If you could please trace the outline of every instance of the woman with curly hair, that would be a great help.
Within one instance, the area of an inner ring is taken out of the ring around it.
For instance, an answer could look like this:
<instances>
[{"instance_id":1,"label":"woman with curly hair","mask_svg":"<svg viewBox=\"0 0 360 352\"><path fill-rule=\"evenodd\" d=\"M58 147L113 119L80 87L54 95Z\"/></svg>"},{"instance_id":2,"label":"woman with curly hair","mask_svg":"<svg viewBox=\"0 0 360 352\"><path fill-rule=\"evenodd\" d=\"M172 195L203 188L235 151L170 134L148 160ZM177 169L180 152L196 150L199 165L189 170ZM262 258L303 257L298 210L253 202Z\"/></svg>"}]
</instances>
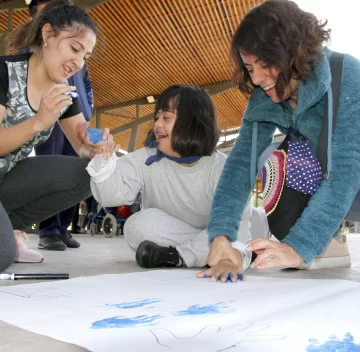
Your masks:
<instances>
[{"instance_id":1,"label":"woman with curly hair","mask_svg":"<svg viewBox=\"0 0 360 352\"><path fill-rule=\"evenodd\" d=\"M306 140L314 156L319 144L319 138L328 108L327 101L332 78L330 67L331 51L323 45L330 40L330 30L325 29L327 22L321 22L312 14L301 10L294 2L285 0L270 0L250 10L241 23L233 37L231 49L235 67L234 79L240 91L250 96L249 103L243 118L239 136L223 170L215 195L208 227L211 245L208 261L211 268L197 276L210 275L216 278L242 270L238 255L229 243L234 240L242 213L255 181L255 167L260 159L267 160L263 169L261 164L263 180L269 180L270 171L280 187L278 192L268 193L278 197L271 210L265 208L263 222L269 225L269 232L259 235L248 244L247 250L258 255L251 266L262 269L278 266L312 269L351 266L345 236L339 235L338 230L351 206L360 187L360 118L360 93L359 89L360 75L360 61L349 55L344 54L342 64L342 75L336 125L329 150L332 166L330 177L323 177L324 171L320 167L311 171L314 179L318 177L319 186L310 193L302 195L308 198L297 217L282 236L277 236L269 217L275 210L279 221L289 221L291 205L295 199L290 195L287 201L288 208L276 209L284 196L280 178L286 166L286 181L283 177L284 185L288 186L289 166L284 161L272 164L272 168L266 166L273 151L268 151L277 127L286 135L295 135L295 141ZM268 235L272 234L281 242L269 240Z\"/></svg>"}]
</instances>

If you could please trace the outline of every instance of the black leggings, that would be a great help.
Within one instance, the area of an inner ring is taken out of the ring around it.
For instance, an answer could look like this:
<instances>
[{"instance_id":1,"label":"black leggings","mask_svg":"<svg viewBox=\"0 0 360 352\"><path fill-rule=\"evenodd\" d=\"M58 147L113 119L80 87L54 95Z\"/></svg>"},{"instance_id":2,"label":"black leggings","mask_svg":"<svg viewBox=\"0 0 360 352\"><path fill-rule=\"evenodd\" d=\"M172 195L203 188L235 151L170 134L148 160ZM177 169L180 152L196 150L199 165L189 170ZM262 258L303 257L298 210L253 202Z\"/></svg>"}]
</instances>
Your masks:
<instances>
[{"instance_id":1,"label":"black leggings","mask_svg":"<svg viewBox=\"0 0 360 352\"><path fill-rule=\"evenodd\" d=\"M91 193L90 186L90 178L85 168L89 161L78 157L62 156L37 156L35 157L29 157L19 163L9 172L5 176L0 185L0 199L10 219L13 229L18 230L24 230L33 224L41 221L88 198Z\"/></svg>"}]
</instances>

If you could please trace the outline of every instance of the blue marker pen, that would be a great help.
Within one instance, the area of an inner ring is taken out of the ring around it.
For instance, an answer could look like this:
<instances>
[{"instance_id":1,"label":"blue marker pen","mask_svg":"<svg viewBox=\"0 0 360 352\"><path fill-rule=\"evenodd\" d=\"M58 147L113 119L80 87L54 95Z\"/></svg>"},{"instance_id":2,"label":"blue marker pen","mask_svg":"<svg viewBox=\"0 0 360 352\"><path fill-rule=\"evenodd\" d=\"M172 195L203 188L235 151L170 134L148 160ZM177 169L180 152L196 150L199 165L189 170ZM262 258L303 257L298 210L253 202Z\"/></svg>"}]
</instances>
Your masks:
<instances>
[{"instance_id":1,"label":"blue marker pen","mask_svg":"<svg viewBox=\"0 0 360 352\"><path fill-rule=\"evenodd\" d=\"M69 91L71 92L68 92L64 93L64 94L69 96L74 99L77 98L78 98L78 94L75 92Z\"/></svg>"}]
</instances>

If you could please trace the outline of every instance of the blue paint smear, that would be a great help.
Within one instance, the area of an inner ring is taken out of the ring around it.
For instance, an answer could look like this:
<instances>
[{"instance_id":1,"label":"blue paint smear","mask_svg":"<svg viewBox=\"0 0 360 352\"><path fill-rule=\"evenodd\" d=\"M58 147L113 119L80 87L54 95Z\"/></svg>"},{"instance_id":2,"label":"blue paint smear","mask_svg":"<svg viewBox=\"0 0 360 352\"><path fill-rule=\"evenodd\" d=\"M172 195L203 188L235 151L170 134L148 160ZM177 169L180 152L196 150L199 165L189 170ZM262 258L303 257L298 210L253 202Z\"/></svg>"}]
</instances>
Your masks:
<instances>
[{"instance_id":1,"label":"blue paint smear","mask_svg":"<svg viewBox=\"0 0 360 352\"><path fill-rule=\"evenodd\" d=\"M225 302L220 302L215 304L202 306L197 304L198 305L194 305L190 306L185 310L175 312L175 313L172 314L176 316L191 315L197 315L212 314L216 314L227 313L230 311L225 309L229 308L223 303Z\"/></svg>"},{"instance_id":2,"label":"blue paint smear","mask_svg":"<svg viewBox=\"0 0 360 352\"><path fill-rule=\"evenodd\" d=\"M329 336L329 340L322 344L320 344L318 340L314 339L309 339L310 345L306 347L306 352L360 352L360 345L354 344L354 338L348 331L342 340L333 335Z\"/></svg>"},{"instance_id":3,"label":"blue paint smear","mask_svg":"<svg viewBox=\"0 0 360 352\"><path fill-rule=\"evenodd\" d=\"M158 299L144 299L144 300L129 302L125 302L117 304L106 304L106 306L115 307L121 309L130 309L142 307L146 306L151 304L160 302L160 300Z\"/></svg>"},{"instance_id":4,"label":"blue paint smear","mask_svg":"<svg viewBox=\"0 0 360 352\"><path fill-rule=\"evenodd\" d=\"M141 315L131 318L124 317L122 316L118 316L109 318L94 322L91 327L93 329L97 329L120 328L125 328L136 327L139 325L155 325L153 324L149 324L162 317L161 315L149 316L145 315Z\"/></svg>"}]
</instances>

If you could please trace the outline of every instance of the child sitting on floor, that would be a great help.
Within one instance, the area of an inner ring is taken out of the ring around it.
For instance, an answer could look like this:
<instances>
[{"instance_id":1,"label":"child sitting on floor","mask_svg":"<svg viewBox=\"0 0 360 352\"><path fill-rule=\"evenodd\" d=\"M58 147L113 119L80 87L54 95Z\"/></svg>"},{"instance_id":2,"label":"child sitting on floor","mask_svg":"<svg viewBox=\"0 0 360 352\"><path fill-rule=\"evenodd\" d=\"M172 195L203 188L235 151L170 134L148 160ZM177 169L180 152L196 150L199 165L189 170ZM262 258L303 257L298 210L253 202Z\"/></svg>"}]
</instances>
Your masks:
<instances>
[{"instance_id":1,"label":"child sitting on floor","mask_svg":"<svg viewBox=\"0 0 360 352\"><path fill-rule=\"evenodd\" d=\"M140 190L142 193L142 210L126 220L124 232L127 243L136 254L137 263L142 267L205 267L209 249L208 234L206 227L216 186L226 160L226 156L215 150L219 137L219 133L214 106L208 94L200 88L187 85L173 85L165 90L159 97L156 104L154 116L154 127L149 133L143 148L116 159L116 155L105 150L102 155L97 155L89 164L87 169L91 177L91 187L94 197L105 206L115 206L121 204L132 204ZM249 205L243 216L238 234L238 239L232 246L238 250L243 260L243 271L247 268L250 262L250 255L246 250L244 244L251 239L250 230L251 207Z\"/></svg>"}]
</instances>

